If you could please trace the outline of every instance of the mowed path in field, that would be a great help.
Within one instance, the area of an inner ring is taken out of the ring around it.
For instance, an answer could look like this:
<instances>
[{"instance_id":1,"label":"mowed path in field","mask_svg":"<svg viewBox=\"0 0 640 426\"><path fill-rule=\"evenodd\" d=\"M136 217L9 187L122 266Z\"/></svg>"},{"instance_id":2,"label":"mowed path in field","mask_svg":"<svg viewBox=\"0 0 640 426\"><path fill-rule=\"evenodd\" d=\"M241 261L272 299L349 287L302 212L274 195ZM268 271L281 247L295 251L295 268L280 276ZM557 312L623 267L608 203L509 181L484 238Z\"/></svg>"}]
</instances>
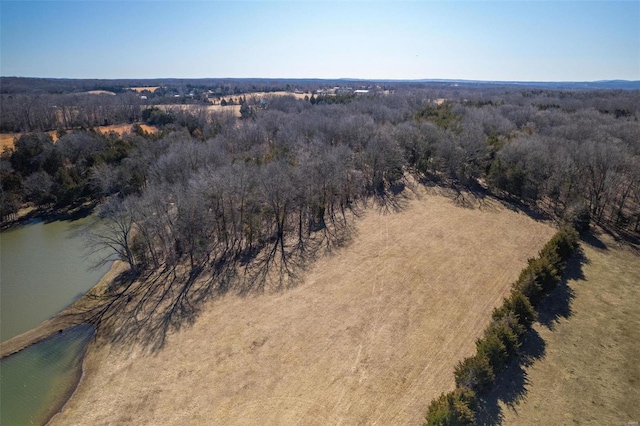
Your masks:
<instances>
[{"instance_id":1,"label":"mowed path in field","mask_svg":"<svg viewBox=\"0 0 640 426\"><path fill-rule=\"evenodd\" d=\"M581 244L585 259L581 267L581 274L567 281L570 314L553 322L551 327L535 324L535 328L545 343L544 357L525 369L526 387L522 402L510 408L501 403L504 419L503 424L534 425L548 424L563 425L585 424L602 425L637 425L640 421L640 293L640 253L623 244L619 244L604 233L588 239Z\"/></svg>"},{"instance_id":2,"label":"mowed path in field","mask_svg":"<svg viewBox=\"0 0 640 426\"><path fill-rule=\"evenodd\" d=\"M354 237L346 247L320 259L307 271L302 282L292 290L244 297L232 295L210 302L193 325L172 334L165 348L151 355L136 347L103 346L92 348L85 363L86 373L76 393L52 424L207 424L232 425L421 424L429 401L440 393L454 388L453 369L458 361L475 350L474 342L489 321L491 310L500 303L524 265L554 233L553 228L490 202L475 210L455 206L450 199L418 190L399 213L384 213L372 207L358 220Z\"/></svg>"}]
</instances>

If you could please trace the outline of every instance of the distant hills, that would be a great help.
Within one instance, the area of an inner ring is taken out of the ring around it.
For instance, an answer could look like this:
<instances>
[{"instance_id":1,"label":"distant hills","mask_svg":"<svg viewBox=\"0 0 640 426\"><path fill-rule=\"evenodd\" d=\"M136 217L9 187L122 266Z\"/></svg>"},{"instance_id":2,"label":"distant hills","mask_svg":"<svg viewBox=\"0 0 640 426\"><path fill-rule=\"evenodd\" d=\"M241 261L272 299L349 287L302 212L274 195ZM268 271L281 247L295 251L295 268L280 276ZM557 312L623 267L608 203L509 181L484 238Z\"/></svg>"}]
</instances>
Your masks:
<instances>
[{"instance_id":1,"label":"distant hills","mask_svg":"<svg viewBox=\"0 0 640 426\"><path fill-rule=\"evenodd\" d=\"M640 90L640 80L605 80L586 82L545 82L523 81L495 81L473 80L435 79L421 79L419 80L377 80L381 82L405 82L410 83L441 84L467 86L508 86L529 87L551 89L580 90L597 90L601 89L632 90Z\"/></svg>"},{"instance_id":2,"label":"distant hills","mask_svg":"<svg viewBox=\"0 0 640 426\"><path fill-rule=\"evenodd\" d=\"M233 87L238 92L261 90L268 91L302 88L315 88L346 85L359 86L383 85L387 87L414 86L504 87L533 88L555 90L640 90L640 80L606 80L587 82L543 82L521 81L498 81L435 79L402 80L386 79L372 80L351 78L329 79L303 78L203 78L194 79L174 78L140 79L76 79L56 78L0 77L0 93L75 93L96 90L106 90L118 93L131 87L150 86L161 86L177 88L205 88L225 86Z\"/></svg>"}]
</instances>

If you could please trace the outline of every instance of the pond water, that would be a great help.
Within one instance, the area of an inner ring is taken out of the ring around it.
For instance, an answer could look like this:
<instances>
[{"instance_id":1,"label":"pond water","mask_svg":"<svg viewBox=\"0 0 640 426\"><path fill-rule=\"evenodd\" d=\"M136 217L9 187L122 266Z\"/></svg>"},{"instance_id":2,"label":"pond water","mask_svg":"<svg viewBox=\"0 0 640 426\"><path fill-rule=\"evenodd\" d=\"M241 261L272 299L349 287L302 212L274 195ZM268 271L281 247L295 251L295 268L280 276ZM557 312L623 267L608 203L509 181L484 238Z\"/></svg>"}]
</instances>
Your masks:
<instances>
[{"instance_id":1,"label":"pond water","mask_svg":"<svg viewBox=\"0 0 640 426\"><path fill-rule=\"evenodd\" d=\"M92 216L76 220L46 223L35 221L0 233L0 339L5 341L34 327L58 313L91 289L110 268L111 262L97 268L91 268L100 260L100 255L87 256L84 234L90 227L97 226ZM0 425L22 425L43 424L61 408L74 390L81 376L83 355L94 333L94 326L81 324L55 334L10 356L0 360Z\"/></svg>"},{"instance_id":2,"label":"pond water","mask_svg":"<svg viewBox=\"0 0 640 426\"><path fill-rule=\"evenodd\" d=\"M35 327L43 321L52 317L93 287L110 268L111 262L96 269L91 268L100 258L96 255L87 257L83 233L89 226L95 226L95 219L91 216L73 221L33 222L0 233L0 341L4 341Z\"/></svg>"},{"instance_id":3,"label":"pond water","mask_svg":"<svg viewBox=\"0 0 640 426\"><path fill-rule=\"evenodd\" d=\"M94 334L94 327L86 324L80 324L53 335L12 355L0 360L0 425L44 425L64 404L71 395L81 377L82 371L82 360L87 346Z\"/></svg>"}]
</instances>

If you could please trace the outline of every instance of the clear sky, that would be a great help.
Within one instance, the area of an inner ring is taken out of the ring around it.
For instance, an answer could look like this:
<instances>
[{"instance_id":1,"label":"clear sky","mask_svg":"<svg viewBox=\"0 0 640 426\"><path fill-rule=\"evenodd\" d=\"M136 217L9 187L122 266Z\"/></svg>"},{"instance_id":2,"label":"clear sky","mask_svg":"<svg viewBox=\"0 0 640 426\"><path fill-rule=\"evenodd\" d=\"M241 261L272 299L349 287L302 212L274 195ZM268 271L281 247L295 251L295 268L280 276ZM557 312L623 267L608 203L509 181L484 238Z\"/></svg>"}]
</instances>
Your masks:
<instances>
[{"instance_id":1,"label":"clear sky","mask_svg":"<svg viewBox=\"0 0 640 426\"><path fill-rule=\"evenodd\" d=\"M419 79L429 78L516 81L586 81L614 79L640 80L640 1L543 1L475 2L449 1L344 1L340 2L280 1L43 1L2 1L0 5L0 69L3 76L79 78L190 78L213 77Z\"/></svg>"}]
</instances>

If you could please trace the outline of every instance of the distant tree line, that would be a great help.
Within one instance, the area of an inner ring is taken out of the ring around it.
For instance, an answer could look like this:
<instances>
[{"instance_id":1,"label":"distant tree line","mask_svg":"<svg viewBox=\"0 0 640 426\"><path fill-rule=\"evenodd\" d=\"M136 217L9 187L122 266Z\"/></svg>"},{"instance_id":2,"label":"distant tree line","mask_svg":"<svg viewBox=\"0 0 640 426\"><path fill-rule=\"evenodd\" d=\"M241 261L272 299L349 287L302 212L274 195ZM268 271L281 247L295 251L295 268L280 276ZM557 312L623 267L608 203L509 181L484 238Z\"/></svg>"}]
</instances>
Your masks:
<instances>
[{"instance_id":1,"label":"distant tree line","mask_svg":"<svg viewBox=\"0 0 640 426\"><path fill-rule=\"evenodd\" d=\"M128 92L117 95L101 94L5 94L0 95L2 114L0 118L0 132L38 132L86 128L97 126L126 123L132 123L140 121L142 101L132 92Z\"/></svg>"},{"instance_id":2,"label":"distant tree line","mask_svg":"<svg viewBox=\"0 0 640 426\"><path fill-rule=\"evenodd\" d=\"M402 186L405 173L412 173L422 180L477 191L490 191L501 197L531 206L557 218L576 214L587 215L592 221L638 232L640 225L640 157L639 92L585 92L446 88L400 90L385 96L343 98L349 102L328 103L299 100L292 97L267 97L261 106L244 99L244 121L227 114L210 114L204 109L183 110L141 107L134 102L110 105L114 96L95 96L97 110L157 125L164 131L154 138L139 131L129 135L102 135L79 131L64 135L55 144L45 135L25 135L1 158L3 218L12 215L24 201L40 206L65 205L78 197L111 198L109 212L130 215L133 231L127 240L131 269L143 269L186 261L196 268L219 259L267 249L280 255L293 243L302 248L311 236L344 225L348 210L361 201ZM81 95L69 109L87 112L70 114L69 120L93 120L91 101ZM56 100L56 107L65 108L65 104Z\"/></svg>"}]
</instances>

